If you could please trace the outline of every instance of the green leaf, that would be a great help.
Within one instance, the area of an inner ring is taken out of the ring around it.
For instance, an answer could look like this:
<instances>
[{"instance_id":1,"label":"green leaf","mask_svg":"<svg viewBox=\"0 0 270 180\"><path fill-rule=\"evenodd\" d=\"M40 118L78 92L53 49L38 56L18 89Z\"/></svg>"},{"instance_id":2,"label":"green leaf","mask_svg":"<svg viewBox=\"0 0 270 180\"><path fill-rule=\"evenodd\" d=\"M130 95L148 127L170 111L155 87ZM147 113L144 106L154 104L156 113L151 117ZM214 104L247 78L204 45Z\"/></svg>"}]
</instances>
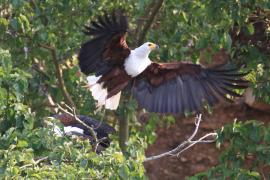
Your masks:
<instances>
[{"instance_id":1,"label":"green leaf","mask_svg":"<svg viewBox=\"0 0 270 180\"><path fill-rule=\"evenodd\" d=\"M188 19L186 13L182 11L181 14L183 18L185 21L186 22L188 22Z\"/></svg>"},{"instance_id":2,"label":"green leaf","mask_svg":"<svg viewBox=\"0 0 270 180\"><path fill-rule=\"evenodd\" d=\"M17 19L11 19L10 22L11 27L16 31L20 30L19 29L19 23Z\"/></svg>"},{"instance_id":3,"label":"green leaf","mask_svg":"<svg viewBox=\"0 0 270 180\"><path fill-rule=\"evenodd\" d=\"M254 31L254 27L252 23L251 23L246 26L248 31L250 35L253 35L255 30Z\"/></svg>"},{"instance_id":4,"label":"green leaf","mask_svg":"<svg viewBox=\"0 0 270 180\"><path fill-rule=\"evenodd\" d=\"M4 27L8 26L9 23L7 19L3 18L0 17L0 28L1 26Z\"/></svg>"},{"instance_id":5,"label":"green leaf","mask_svg":"<svg viewBox=\"0 0 270 180\"><path fill-rule=\"evenodd\" d=\"M121 178L124 179L128 179L129 175L129 169L126 165L122 165L119 170L118 172Z\"/></svg>"},{"instance_id":6,"label":"green leaf","mask_svg":"<svg viewBox=\"0 0 270 180\"><path fill-rule=\"evenodd\" d=\"M19 7L21 3L21 0L12 0L12 5L16 7Z\"/></svg>"},{"instance_id":7,"label":"green leaf","mask_svg":"<svg viewBox=\"0 0 270 180\"><path fill-rule=\"evenodd\" d=\"M260 176L260 174L258 172L254 171L250 171L249 174L251 176L259 178Z\"/></svg>"},{"instance_id":8,"label":"green leaf","mask_svg":"<svg viewBox=\"0 0 270 180\"><path fill-rule=\"evenodd\" d=\"M16 146L16 147L20 148L24 148L29 146L28 145L27 141L23 140L19 140Z\"/></svg>"},{"instance_id":9,"label":"green leaf","mask_svg":"<svg viewBox=\"0 0 270 180\"><path fill-rule=\"evenodd\" d=\"M22 27L22 29L24 33L30 30L30 24L28 19L25 15L21 14L20 13L19 19L21 23L20 23Z\"/></svg>"},{"instance_id":10,"label":"green leaf","mask_svg":"<svg viewBox=\"0 0 270 180\"><path fill-rule=\"evenodd\" d=\"M9 52L9 51L1 49L0 50L0 65L4 68L2 69L6 72L5 73L9 74L12 68L11 56Z\"/></svg>"}]
</instances>

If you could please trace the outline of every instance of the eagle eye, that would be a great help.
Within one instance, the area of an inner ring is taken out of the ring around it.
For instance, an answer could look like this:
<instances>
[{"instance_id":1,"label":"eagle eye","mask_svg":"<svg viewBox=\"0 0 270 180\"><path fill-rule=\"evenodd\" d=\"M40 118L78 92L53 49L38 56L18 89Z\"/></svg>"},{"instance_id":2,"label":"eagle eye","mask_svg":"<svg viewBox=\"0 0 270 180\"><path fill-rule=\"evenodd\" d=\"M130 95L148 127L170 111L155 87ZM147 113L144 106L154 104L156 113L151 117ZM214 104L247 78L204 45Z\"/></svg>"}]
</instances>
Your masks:
<instances>
[{"instance_id":1,"label":"eagle eye","mask_svg":"<svg viewBox=\"0 0 270 180\"><path fill-rule=\"evenodd\" d=\"M148 45L149 47L152 46L150 43Z\"/></svg>"}]
</instances>

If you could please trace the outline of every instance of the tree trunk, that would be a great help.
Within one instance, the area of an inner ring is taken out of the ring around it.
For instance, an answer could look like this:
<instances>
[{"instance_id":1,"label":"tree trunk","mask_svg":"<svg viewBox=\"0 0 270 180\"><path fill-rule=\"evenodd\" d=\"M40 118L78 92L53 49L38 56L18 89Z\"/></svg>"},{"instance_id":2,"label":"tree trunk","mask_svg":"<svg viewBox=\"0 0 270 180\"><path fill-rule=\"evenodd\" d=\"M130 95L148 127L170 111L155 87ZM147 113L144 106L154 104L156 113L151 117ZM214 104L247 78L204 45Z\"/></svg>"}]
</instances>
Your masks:
<instances>
[{"instance_id":1,"label":"tree trunk","mask_svg":"<svg viewBox=\"0 0 270 180\"><path fill-rule=\"evenodd\" d=\"M126 117L122 116L119 119L119 143L121 150L124 155L126 154L126 142L128 141L129 135L129 118L124 118Z\"/></svg>"}]
</instances>

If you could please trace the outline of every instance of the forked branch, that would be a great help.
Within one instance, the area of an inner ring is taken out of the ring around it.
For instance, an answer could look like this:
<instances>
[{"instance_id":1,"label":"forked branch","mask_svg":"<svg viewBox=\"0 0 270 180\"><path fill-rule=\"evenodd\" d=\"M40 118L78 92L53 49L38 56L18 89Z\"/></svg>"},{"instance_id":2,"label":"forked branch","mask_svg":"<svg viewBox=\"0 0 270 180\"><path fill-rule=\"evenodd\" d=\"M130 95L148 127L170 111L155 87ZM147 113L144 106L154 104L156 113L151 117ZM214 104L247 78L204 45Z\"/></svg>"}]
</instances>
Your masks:
<instances>
[{"instance_id":1,"label":"forked branch","mask_svg":"<svg viewBox=\"0 0 270 180\"><path fill-rule=\"evenodd\" d=\"M212 143L216 141L217 137L217 133L209 133L196 140L193 140L197 133L201 122L202 120L202 115L200 114L196 116L195 121L195 128L193 133L188 139L177 146L176 148L164 153L157 155L145 158L144 162L147 162L153 160L159 159L163 157L170 156L175 156L179 157L183 152L189 149L193 146L198 143ZM209 139L210 138L212 139Z\"/></svg>"},{"instance_id":2,"label":"forked branch","mask_svg":"<svg viewBox=\"0 0 270 180\"><path fill-rule=\"evenodd\" d=\"M98 142L97 136L93 128L89 126L77 117L77 115L74 107L72 108L66 105L65 105L68 109L72 111L72 113L70 112L69 111L58 104L57 103L57 107L63 112L66 113L71 116L75 118L75 120L87 128L88 128L93 139L93 143L92 145L95 152L96 152L99 141Z\"/></svg>"}]
</instances>

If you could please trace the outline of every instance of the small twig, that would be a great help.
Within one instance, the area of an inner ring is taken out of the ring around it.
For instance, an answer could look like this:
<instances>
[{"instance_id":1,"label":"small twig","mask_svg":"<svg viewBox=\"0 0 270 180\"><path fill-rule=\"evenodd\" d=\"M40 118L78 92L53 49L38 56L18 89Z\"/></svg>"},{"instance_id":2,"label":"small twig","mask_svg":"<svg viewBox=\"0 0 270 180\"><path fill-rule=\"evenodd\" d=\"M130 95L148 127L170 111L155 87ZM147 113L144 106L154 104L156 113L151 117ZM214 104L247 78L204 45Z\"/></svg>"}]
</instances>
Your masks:
<instances>
[{"instance_id":1,"label":"small twig","mask_svg":"<svg viewBox=\"0 0 270 180\"><path fill-rule=\"evenodd\" d=\"M90 133L93 138L93 145L92 145L95 152L96 152L96 151L98 144L98 140L95 132L93 128L89 126L78 118L76 114L75 108L72 108L65 104L66 107L68 107L68 109L72 110L72 113L71 113L67 110L63 108L63 107L58 104L57 103L57 107L62 111L75 118L75 120L84 126L89 129Z\"/></svg>"},{"instance_id":2,"label":"small twig","mask_svg":"<svg viewBox=\"0 0 270 180\"><path fill-rule=\"evenodd\" d=\"M34 65L33 64L32 69L44 76L46 79L50 79L50 77L43 71L38 67Z\"/></svg>"},{"instance_id":3,"label":"small twig","mask_svg":"<svg viewBox=\"0 0 270 180\"><path fill-rule=\"evenodd\" d=\"M190 137L185 141L180 144L175 148L167 152L157 155L145 158L144 162L145 162L162 158L162 157L171 156L175 156L179 157L180 154L189 149L193 146L198 143L210 143L215 142L217 137L217 133L209 133L203 136L197 140L193 140L193 139L196 135L198 131L200 124L202 120L202 115L200 114L196 116L195 121L195 127L194 131ZM213 139L208 140L204 140L208 138L209 137L213 137Z\"/></svg>"},{"instance_id":4,"label":"small twig","mask_svg":"<svg viewBox=\"0 0 270 180\"><path fill-rule=\"evenodd\" d=\"M191 141L196 135L201 121L202 120L201 116L202 118L202 114L198 114L200 115L196 115L195 120L195 129L193 133L187 141Z\"/></svg>"},{"instance_id":5,"label":"small twig","mask_svg":"<svg viewBox=\"0 0 270 180\"><path fill-rule=\"evenodd\" d=\"M27 164L25 165L20 167L20 169L22 169L28 167L37 165L43 161L47 160L48 158L48 156L41 158L36 161L33 161L35 162L31 164Z\"/></svg>"},{"instance_id":6,"label":"small twig","mask_svg":"<svg viewBox=\"0 0 270 180\"><path fill-rule=\"evenodd\" d=\"M192 144L188 145L188 146L177 153L176 156L179 157L181 153L185 151L193 146L198 143L204 143L202 142L207 143L211 143L216 141L217 133L209 133L200 138L196 141L190 142L190 141L188 142ZM211 136L212 136L215 138L213 140L203 141L205 139Z\"/></svg>"},{"instance_id":7,"label":"small twig","mask_svg":"<svg viewBox=\"0 0 270 180\"><path fill-rule=\"evenodd\" d=\"M98 143L102 142L103 140L107 140L108 138L109 137L105 137L98 139Z\"/></svg>"},{"instance_id":8,"label":"small twig","mask_svg":"<svg viewBox=\"0 0 270 180\"><path fill-rule=\"evenodd\" d=\"M72 112L73 112L73 108L70 107L66 104L63 105Z\"/></svg>"}]
</instances>

